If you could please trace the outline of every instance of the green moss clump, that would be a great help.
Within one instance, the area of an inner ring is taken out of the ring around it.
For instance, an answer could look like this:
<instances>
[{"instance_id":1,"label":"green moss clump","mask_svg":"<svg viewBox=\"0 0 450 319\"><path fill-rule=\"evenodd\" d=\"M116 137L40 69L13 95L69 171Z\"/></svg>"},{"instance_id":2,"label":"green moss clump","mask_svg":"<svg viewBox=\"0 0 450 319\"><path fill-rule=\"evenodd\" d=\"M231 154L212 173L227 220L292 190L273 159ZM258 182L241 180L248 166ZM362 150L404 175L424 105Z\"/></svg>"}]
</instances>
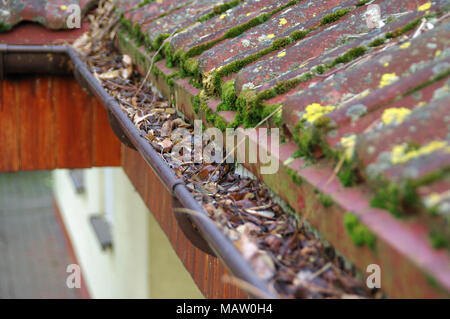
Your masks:
<instances>
[{"instance_id":1,"label":"green moss clump","mask_svg":"<svg viewBox=\"0 0 450 319\"><path fill-rule=\"evenodd\" d=\"M119 20L121 24L125 29L126 30L129 32L132 30L132 25L130 20L125 18L123 15L119 18Z\"/></svg>"},{"instance_id":2,"label":"green moss clump","mask_svg":"<svg viewBox=\"0 0 450 319\"><path fill-rule=\"evenodd\" d=\"M359 57L363 56L367 51L368 50L364 47L360 46L358 47L352 48L342 55L338 57L332 62L330 64L326 64L328 69L332 68L338 64L343 63L347 63L352 61Z\"/></svg>"},{"instance_id":3,"label":"green moss clump","mask_svg":"<svg viewBox=\"0 0 450 319\"><path fill-rule=\"evenodd\" d=\"M326 128L331 123L331 119L330 118L326 116L322 116L315 121L313 125L318 128Z\"/></svg>"},{"instance_id":4,"label":"green moss clump","mask_svg":"<svg viewBox=\"0 0 450 319\"><path fill-rule=\"evenodd\" d=\"M242 2L242 0L234 0L218 5L214 6L213 10L207 14L201 17L196 21L200 22L203 22L213 18L214 17L236 6Z\"/></svg>"},{"instance_id":5,"label":"green moss clump","mask_svg":"<svg viewBox=\"0 0 450 319\"><path fill-rule=\"evenodd\" d=\"M320 23L321 26L327 25L337 21L343 16L350 12L352 10L348 9L340 9L332 13L327 15L323 17Z\"/></svg>"},{"instance_id":6,"label":"green moss clump","mask_svg":"<svg viewBox=\"0 0 450 319\"><path fill-rule=\"evenodd\" d=\"M338 173L337 175L339 180L344 187L350 187L357 183L357 174L355 169L350 165L346 163L345 163Z\"/></svg>"},{"instance_id":7,"label":"green moss clump","mask_svg":"<svg viewBox=\"0 0 450 319\"><path fill-rule=\"evenodd\" d=\"M132 27L130 31L131 35L136 39L138 39L140 38L142 33L141 30L140 25L137 23L135 23Z\"/></svg>"},{"instance_id":8,"label":"green moss clump","mask_svg":"<svg viewBox=\"0 0 450 319\"><path fill-rule=\"evenodd\" d=\"M144 45L148 54L149 53L152 51L151 42L150 38L148 34L145 34L144 37Z\"/></svg>"},{"instance_id":9,"label":"green moss clump","mask_svg":"<svg viewBox=\"0 0 450 319\"><path fill-rule=\"evenodd\" d=\"M201 115L199 114L200 110L204 115L206 119L207 122L212 124L214 127L218 128L222 131L225 131L227 127L229 127L223 118L212 110L209 106L206 101L202 101L202 100L198 94L195 98L194 96L193 106L194 110L197 115Z\"/></svg>"},{"instance_id":10,"label":"green moss clump","mask_svg":"<svg viewBox=\"0 0 450 319\"><path fill-rule=\"evenodd\" d=\"M150 47L155 51L157 51L161 46L166 39L170 37L170 34L166 33L161 33L163 34L159 34L154 40L150 40Z\"/></svg>"},{"instance_id":11,"label":"green moss clump","mask_svg":"<svg viewBox=\"0 0 450 319\"><path fill-rule=\"evenodd\" d=\"M302 39L306 37L306 35L311 31L309 30L297 30L293 32L288 36L294 41L297 41Z\"/></svg>"},{"instance_id":12,"label":"green moss clump","mask_svg":"<svg viewBox=\"0 0 450 319\"><path fill-rule=\"evenodd\" d=\"M202 102L200 106L201 109L205 114L206 119L208 123L214 124L216 116L213 111L209 107L206 102Z\"/></svg>"},{"instance_id":13,"label":"green moss clump","mask_svg":"<svg viewBox=\"0 0 450 319\"><path fill-rule=\"evenodd\" d=\"M295 127L293 136L294 142L299 146L299 151L302 155L308 159L315 160L316 151L315 151L317 146L321 144L318 130L312 128L308 128L304 127L304 123L301 121Z\"/></svg>"},{"instance_id":14,"label":"green moss clump","mask_svg":"<svg viewBox=\"0 0 450 319\"><path fill-rule=\"evenodd\" d=\"M450 248L450 241L447 237L440 233L436 231L431 231L429 234L430 243L433 248L435 249L448 248L446 249Z\"/></svg>"},{"instance_id":15,"label":"green moss clump","mask_svg":"<svg viewBox=\"0 0 450 319\"><path fill-rule=\"evenodd\" d=\"M318 74L323 74L325 73L327 68L325 67L327 66L322 65L318 65L313 68L313 72L317 73Z\"/></svg>"},{"instance_id":16,"label":"green moss clump","mask_svg":"<svg viewBox=\"0 0 450 319\"><path fill-rule=\"evenodd\" d=\"M292 158L299 158L303 156L302 152L300 151L302 150L298 150L294 152L292 156L294 157Z\"/></svg>"},{"instance_id":17,"label":"green moss clump","mask_svg":"<svg viewBox=\"0 0 450 319\"><path fill-rule=\"evenodd\" d=\"M220 115L216 114L214 122L214 126L223 132L224 131L225 131L227 127L227 123L225 121Z\"/></svg>"},{"instance_id":18,"label":"green moss clump","mask_svg":"<svg viewBox=\"0 0 450 319\"><path fill-rule=\"evenodd\" d=\"M421 22L421 19L423 18L417 18L417 19L404 26L386 34L385 37L387 39L395 38L416 28Z\"/></svg>"},{"instance_id":19,"label":"green moss clump","mask_svg":"<svg viewBox=\"0 0 450 319\"><path fill-rule=\"evenodd\" d=\"M358 246L362 246L366 245L373 250L375 250L376 236L372 233L369 230L364 224L362 224L357 216L349 212L344 214L344 218L343 219L345 228L346 228L353 242Z\"/></svg>"},{"instance_id":20,"label":"green moss clump","mask_svg":"<svg viewBox=\"0 0 450 319\"><path fill-rule=\"evenodd\" d=\"M356 5L358 7L363 6L369 2L374 1L372 0L363 0L359 1Z\"/></svg>"},{"instance_id":21,"label":"green moss clump","mask_svg":"<svg viewBox=\"0 0 450 319\"><path fill-rule=\"evenodd\" d=\"M436 279L430 275L429 274L425 274L425 277L427 284L433 288L440 288L440 287Z\"/></svg>"},{"instance_id":22,"label":"green moss clump","mask_svg":"<svg viewBox=\"0 0 450 319\"><path fill-rule=\"evenodd\" d=\"M240 94L236 101L236 106L238 111L243 114L253 107L256 101L256 95L254 91L249 89L244 89Z\"/></svg>"},{"instance_id":23,"label":"green moss clump","mask_svg":"<svg viewBox=\"0 0 450 319\"><path fill-rule=\"evenodd\" d=\"M198 65L198 60L194 58L189 58L191 59L187 59L184 63L184 69L189 73L195 75L193 76L198 76L199 72Z\"/></svg>"},{"instance_id":24,"label":"green moss clump","mask_svg":"<svg viewBox=\"0 0 450 319\"><path fill-rule=\"evenodd\" d=\"M277 127L282 127L283 123L282 112L278 112L274 114L271 119L272 119L273 124ZM275 109L279 107L279 105L273 105L273 107L265 107L267 108L265 109L270 111L267 115L267 116L270 115ZM267 117L264 115L263 114L263 118Z\"/></svg>"},{"instance_id":25,"label":"green moss clump","mask_svg":"<svg viewBox=\"0 0 450 319\"><path fill-rule=\"evenodd\" d=\"M197 78L193 77L191 79L190 77L189 83L194 87L198 89L202 89L202 84Z\"/></svg>"},{"instance_id":26,"label":"green moss clump","mask_svg":"<svg viewBox=\"0 0 450 319\"><path fill-rule=\"evenodd\" d=\"M313 77L312 73L307 72L296 78L290 80L278 82L276 86L274 88L276 95L280 95L286 93L294 88L300 84L308 81L312 79ZM258 95L258 100L263 100L263 96L262 95ZM271 98L275 96L273 96L268 97Z\"/></svg>"},{"instance_id":27,"label":"green moss clump","mask_svg":"<svg viewBox=\"0 0 450 319\"><path fill-rule=\"evenodd\" d=\"M294 88L299 84L309 80L313 77L311 73L305 73L300 77L287 81L279 82L275 87L256 94L253 90L246 90L242 91L233 104L222 105L220 110L236 110L239 112L233 124L237 126L243 124L247 127L251 127L252 125L256 124L276 109L280 105L263 105L263 101L269 100L279 94L283 94ZM232 90L234 94L234 85L231 89L231 82L222 85L222 104L225 104L233 99ZM275 114L273 117L274 124L281 126L282 124L282 119L279 114ZM230 92L225 93L226 90L230 90Z\"/></svg>"},{"instance_id":28,"label":"green moss clump","mask_svg":"<svg viewBox=\"0 0 450 319\"><path fill-rule=\"evenodd\" d=\"M3 22L0 22L0 32L5 32L10 30L11 29L11 25Z\"/></svg>"},{"instance_id":29,"label":"green moss clump","mask_svg":"<svg viewBox=\"0 0 450 319\"><path fill-rule=\"evenodd\" d=\"M411 89L404 94L404 96L410 95L426 87L449 76L450 74L450 69L444 71L430 79L422 83Z\"/></svg>"},{"instance_id":30,"label":"green moss clump","mask_svg":"<svg viewBox=\"0 0 450 319\"><path fill-rule=\"evenodd\" d=\"M290 168L287 168L287 172L288 174L291 178L294 183L298 185L301 185L303 182L302 178L299 176L298 175L296 171Z\"/></svg>"},{"instance_id":31,"label":"green moss clump","mask_svg":"<svg viewBox=\"0 0 450 319\"><path fill-rule=\"evenodd\" d=\"M272 51L275 51L281 49L281 48L286 46L290 44L293 41L288 37L283 37L285 38L280 38L276 39L272 42L272 46L271 47Z\"/></svg>"},{"instance_id":32,"label":"green moss clump","mask_svg":"<svg viewBox=\"0 0 450 319\"><path fill-rule=\"evenodd\" d=\"M141 8L146 5L154 1L155 0L145 0L141 2L134 8Z\"/></svg>"},{"instance_id":33,"label":"green moss clump","mask_svg":"<svg viewBox=\"0 0 450 319\"><path fill-rule=\"evenodd\" d=\"M170 86L174 86L175 84L174 78L178 77L179 75L179 71L176 71L172 73L166 77L166 83Z\"/></svg>"},{"instance_id":34,"label":"green moss clump","mask_svg":"<svg viewBox=\"0 0 450 319\"><path fill-rule=\"evenodd\" d=\"M227 31L224 36L226 38L233 38L238 36L243 33L247 30L260 24L268 20L271 16L271 14L267 13L263 13L241 25L233 27L228 30Z\"/></svg>"},{"instance_id":35,"label":"green moss clump","mask_svg":"<svg viewBox=\"0 0 450 319\"><path fill-rule=\"evenodd\" d=\"M193 99L193 108L195 113L198 114L200 109L201 101L201 97L198 95L196 95Z\"/></svg>"},{"instance_id":36,"label":"green moss clump","mask_svg":"<svg viewBox=\"0 0 450 319\"><path fill-rule=\"evenodd\" d=\"M237 96L236 98L235 85L234 87L235 81L233 80L229 80L223 84L221 89L222 101L222 109L225 110L234 110L235 108L235 103Z\"/></svg>"},{"instance_id":37,"label":"green moss clump","mask_svg":"<svg viewBox=\"0 0 450 319\"><path fill-rule=\"evenodd\" d=\"M416 181L408 181L402 184L403 185L380 181L375 195L371 201L371 206L388 210L392 215L398 218L405 216L408 212L417 211L421 206L419 198L416 193L415 189L423 183Z\"/></svg>"},{"instance_id":38,"label":"green moss clump","mask_svg":"<svg viewBox=\"0 0 450 319\"><path fill-rule=\"evenodd\" d=\"M401 218L403 215L401 208L400 191L398 186L392 184L385 187L380 187L371 201L371 206L378 208L385 209L391 213L391 214L397 218Z\"/></svg>"},{"instance_id":39,"label":"green moss clump","mask_svg":"<svg viewBox=\"0 0 450 319\"><path fill-rule=\"evenodd\" d=\"M385 43L385 39L383 38L378 38L374 40L368 45L371 47L375 47L383 45Z\"/></svg>"},{"instance_id":40,"label":"green moss clump","mask_svg":"<svg viewBox=\"0 0 450 319\"><path fill-rule=\"evenodd\" d=\"M239 116L235 117L234 125L238 126L242 124L245 128L253 127L258 124L261 120L265 118L275 111L279 106L278 104L270 105L263 105L256 94L254 90L246 89L248 90L243 90L237 99L235 104ZM280 126L282 125L282 119L279 113L272 115L271 119L275 125Z\"/></svg>"},{"instance_id":41,"label":"green moss clump","mask_svg":"<svg viewBox=\"0 0 450 319\"><path fill-rule=\"evenodd\" d=\"M328 208L332 206L333 205L333 201L330 196L326 195L322 193L320 193L318 198L319 202L325 207Z\"/></svg>"}]
</instances>

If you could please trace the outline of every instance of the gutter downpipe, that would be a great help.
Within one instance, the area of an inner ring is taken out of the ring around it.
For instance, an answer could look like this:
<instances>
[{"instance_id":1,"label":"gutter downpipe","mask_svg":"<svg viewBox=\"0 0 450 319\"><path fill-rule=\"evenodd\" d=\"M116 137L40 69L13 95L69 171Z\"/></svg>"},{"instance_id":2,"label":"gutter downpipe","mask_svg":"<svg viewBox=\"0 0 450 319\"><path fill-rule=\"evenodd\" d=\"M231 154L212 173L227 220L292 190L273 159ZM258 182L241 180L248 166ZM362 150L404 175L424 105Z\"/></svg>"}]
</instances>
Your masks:
<instances>
[{"instance_id":1,"label":"gutter downpipe","mask_svg":"<svg viewBox=\"0 0 450 319\"><path fill-rule=\"evenodd\" d=\"M59 45L45 45L41 46L27 45L14 45L0 44L0 79L4 78L6 74L11 73L27 74L32 73L45 73L67 75L74 73L80 85L90 91L94 96L102 101L107 111L121 127L122 135L117 137L125 144L137 150L154 171L164 185L174 198L174 206L181 205L186 208L197 212L203 216L191 216L187 217L184 213L182 218L187 218L195 224L201 234L200 239L187 237L199 248L220 258L233 275L251 285L261 292L261 295L250 295L255 298L278 298L258 276L229 239L221 231L209 217L198 202L194 199L182 180L178 178L148 142L144 139L113 97L108 94L88 69L71 46ZM180 225L180 213L174 213ZM208 247L203 247L201 242L206 240ZM208 252L209 246L213 252ZM185 232L181 224L180 228ZM60 57L65 56L66 60ZM114 130L117 136L117 130Z\"/></svg>"}]
</instances>

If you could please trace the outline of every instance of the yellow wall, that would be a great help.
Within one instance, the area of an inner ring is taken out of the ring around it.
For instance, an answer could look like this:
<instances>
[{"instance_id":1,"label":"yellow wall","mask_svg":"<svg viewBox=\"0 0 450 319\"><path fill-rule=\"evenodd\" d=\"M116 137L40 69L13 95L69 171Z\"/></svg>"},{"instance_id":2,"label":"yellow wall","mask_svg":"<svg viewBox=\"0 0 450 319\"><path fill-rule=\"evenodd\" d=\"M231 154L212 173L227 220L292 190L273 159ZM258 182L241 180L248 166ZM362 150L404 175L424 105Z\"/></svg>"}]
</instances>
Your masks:
<instances>
[{"instance_id":1,"label":"yellow wall","mask_svg":"<svg viewBox=\"0 0 450 319\"><path fill-rule=\"evenodd\" d=\"M99 168L85 170L84 179L86 190L84 194L76 194L73 184L69 176L69 170L58 170L54 172L54 186L55 196L61 212L62 217L81 267L89 292L93 298L199 298L203 297L179 259L177 257L165 235L133 187L121 168L110 168L113 184L106 188L112 195L112 221L113 249L102 251L89 220L91 214L105 213L105 169Z\"/></svg>"}]
</instances>

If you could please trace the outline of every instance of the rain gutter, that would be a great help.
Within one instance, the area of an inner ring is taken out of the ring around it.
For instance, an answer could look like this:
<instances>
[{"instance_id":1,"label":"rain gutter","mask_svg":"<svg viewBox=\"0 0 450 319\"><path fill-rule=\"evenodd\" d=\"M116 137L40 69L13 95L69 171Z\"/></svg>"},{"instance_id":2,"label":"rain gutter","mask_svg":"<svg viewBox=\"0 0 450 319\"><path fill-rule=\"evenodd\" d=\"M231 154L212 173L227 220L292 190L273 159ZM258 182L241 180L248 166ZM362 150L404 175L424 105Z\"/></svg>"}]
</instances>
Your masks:
<instances>
[{"instance_id":1,"label":"rain gutter","mask_svg":"<svg viewBox=\"0 0 450 319\"><path fill-rule=\"evenodd\" d=\"M245 281L257 289L262 295L251 295L255 298L276 298L276 296L261 279L257 277L256 273L233 244L209 217L198 202L193 197L182 180L176 177L174 173L153 148L140 134L137 129L114 98L108 94L82 61L71 46L59 45L38 46L30 45L14 45L0 44L0 80L9 74L48 74L67 75L74 74L81 86L102 101L108 113L111 126L116 135L124 144L137 150L154 171L164 185L174 198L173 203L174 208L182 207L196 212L200 215L188 215L181 213L174 213L180 227L190 241L198 248L209 254L219 257L233 275L240 279ZM192 222L196 226L196 230L192 226Z\"/></svg>"}]
</instances>

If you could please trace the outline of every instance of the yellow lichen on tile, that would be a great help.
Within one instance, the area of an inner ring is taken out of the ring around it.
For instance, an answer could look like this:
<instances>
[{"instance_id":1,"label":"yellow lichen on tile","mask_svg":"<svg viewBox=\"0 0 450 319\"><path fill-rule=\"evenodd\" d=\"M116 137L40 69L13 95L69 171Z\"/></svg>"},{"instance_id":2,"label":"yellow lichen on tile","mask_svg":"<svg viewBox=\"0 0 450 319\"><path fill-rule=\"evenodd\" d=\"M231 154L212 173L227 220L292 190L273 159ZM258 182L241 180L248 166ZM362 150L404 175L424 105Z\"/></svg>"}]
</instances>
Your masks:
<instances>
[{"instance_id":1,"label":"yellow lichen on tile","mask_svg":"<svg viewBox=\"0 0 450 319\"><path fill-rule=\"evenodd\" d=\"M428 2L424 4L420 6L419 6L417 10L420 11L424 11L428 10L431 6L431 2Z\"/></svg>"},{"instance_id":2,"label":"yellow lichen on tile","mask_svg":"<svg viewBox=\"0 0 450 319\"><path fill-rule=\"evenodd\" d=\"M384 65L384 67L388 67L389 66L389 62L385 62Z\"/></svg>"},{"instance_id":3,"label":"yellow lichen on tile","mask_svg":"<svg viewBox=\"0 0 450 319\"><path fill-rule=\"evenodd\" d=\"M379 85L379 88L382 88L389 85L398 80L398 76L394 73L385 73L387 74L383 74L382 78Z\"/></svg>"},{"instance_id":4,"label":"yellow lichen on tile","mask_svg":"<svg viewBox=\"0 0 450 319\"><path fill-rule=\"evenodd\" d=\"M437 57L443 52L441 50L437 50L435 54L435 57Z\"/></svg>"},{"instance_id":5,"label":"yellow lichen on tile","mask_svg":"<svg viewBox=\"0 0 450 319\"><path fill-rule=\"evenodd\" d=\"M245 15L248 16L249 16L253 14L253 12L249 12Z\"/></svg>"},{"instance_id":6,"label":"yellow lichen on tile","mask_svg":"<svg viewBox=\"0 0 450 319\"><path fill-rule=\"evenodd\" d=\"M405 118L411 114L411 110L406 108L401 107L403 108L391 108L384 110L383 114L382 115L382 121L385 125L394 124L401 124Z\"/></svg>"},{"instance_id":7,"label":"yellow lichen on tile","mask_svg":"<svg viewBox=\"0 0 450 319\"><path fill-rule=\"evenodd\" d=\"M434 192L429 195L424 199L424 203L426 207L431 208L436 206L440 204L441 202L450 198L450 190L447 190L442 193L438 193Z\"/></svg>"},{"instance_id":8,"label":"yellow lichen on tile","mask_svg":"<svg viewBox=\"0 0 450 319\"><path fill-rule=\"evenodd\" d=\"M330 106L332 105L324 106L323 106L318 103L312 103L306 107L305 112L302 117L302 119L304 119L310 123L314 123L317 119L330 112L331 112L336 109L336 106Z\"/></svg>"},{"instance_id":9,"label":"yellow lichen on tile","mask_svg":"<svg viewBox=\"0 0 450 319\"><path fill-rule=\"evenodd\" d=\"M66 5L62 5L61 4L60 9L64 11L67 10L67 6Z\"/></svg>"},{"instance_id":10,"label":"yellow lichen on tile","mask_svg":"<svg viewBox=\"0 0 450 319\"><path fill-rule=\"evenodd\" d=\"M286 53L285 51L281 52L276 56L279 58L283 57L287 54Z\"/></svg>"},{"instance_id":11,"label":"yellow lichen on tile","mask_svg":"<svg viewBox=\"0 0 450 319\"><path fill-rule=\"evenodd\" d=\"M417 106L418 107L422 107L426 105L427 104L423 101L422 101L418 103Z\"/></svg>"},{"instance_id":12,"label":"yellow lichen on tile","mask_svg":"<svg viewBox=\"0 0 450 319\"><path fill-rule=\"evenodd\" d=\"M285 18L281 18L279 22L280 25L284 25L287 24L287 20Z\"/></svg>"},{"instance_id":13,"label":"yellow lichen on tile","mask_svg":"<svg viewBox=\"0 0 450 319\"><path fill-rule=\"evenodd\" d=\"M218 18L223 19L228 15L225 13L223 14Z\"/></svg>"},{"instance_id":14,"label":"yellow lichen on tile","mask_svg":"<svg viewBox=\"0 0 450 319\"><path fill-rule=\"evenodd\" d=\"M401 50L402 49L406 49L410 47L411 43L412 42L408 41L404 43L399 46Z\"/></svg>"},{"instance_id":15,"label":"yellow lichen on tile","mask_svg":"<svg viewBox=\"0 0 450 319\"><path fill-rule=\"evenodd\" d=\"M433 141L419 148L408 151L408 146L406 143L399 145L394 146L392 150L392 154L391 159L392 164L400 164L405 163L414 158L430 154L437 151L443 151L450 154L450 147L446 141L436 140L438 141Z\"/></svg>"},{"instance_id":16,"label":"yellow lichen on tile","mask_svg":"<svg viewBox=\"0 0 450 319\"><path fill-rule=\"evenodd\" d=\"M342 137L340 141L341 144L345 150L345 153L346 159L350 160L353 157L355 148L356 140L357 136L354 134L353 134L346 137Z\"/></svg>"},{"instance_id":17,"label":"yellow lichen on tile","mask_svg":"<svg viewBox=\"0 0 450 319\"><path fill-rule=\"evenodd\" d=\"M360 93L359 98L363 98L370 94L371 91L369 90L371 89L368 89L364 90L364 91Z\"/></svg>"},{"instance_id":18,"label":"yellow lichen on tile","mask_svg":"<svg viewBox=\"0 0 450 319\"><path fill-rule=\"evenodd\" d=\"M305 62L298 67L299 68L301 68L309 64L309 61L307 61Z\"/></svg>"},{"instance_id":19,"label":"yellow lichen on tile","mask_svg":"<svg viewBox=\"0 0 450 319\"><path fill-rule=\"evenodd\" d=\"M440 195L439 194L434 192L435 193L432 193L426 197L425 196L424 202L426 207L431 208L439 204L440 203L442 199Z\"/></svg>"},{"instance_id":20,"label":"yellow lichen on tile","mask_svg":"<svg viewBox=\"0 0 450 319\"><path fill-rule=\"evenodd\" d=\"M266 38L271 39L275 37L275 35L274 34L270 34L266 36L268 37Z\"/></svg>"}]
</instances>

